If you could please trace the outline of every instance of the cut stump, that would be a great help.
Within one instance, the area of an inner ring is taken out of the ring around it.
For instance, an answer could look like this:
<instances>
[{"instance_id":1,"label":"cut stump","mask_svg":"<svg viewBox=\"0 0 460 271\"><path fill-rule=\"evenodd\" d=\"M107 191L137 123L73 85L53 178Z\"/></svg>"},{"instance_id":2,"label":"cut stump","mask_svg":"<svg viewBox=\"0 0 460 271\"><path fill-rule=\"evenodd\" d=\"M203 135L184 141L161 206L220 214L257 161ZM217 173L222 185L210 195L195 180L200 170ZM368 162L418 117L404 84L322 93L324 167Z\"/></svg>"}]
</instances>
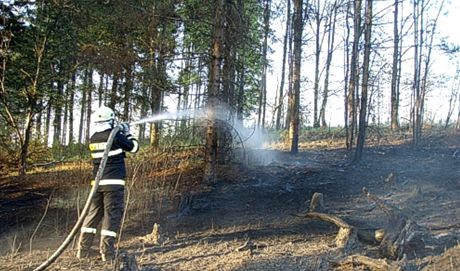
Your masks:
<instances>
[{"instance_id":1,"label":"cut stump","mask_svg":"<svg viewBox=\"0 0 460 271\"><path fill-rule=\"evenodd\" d=\"M315 192L312 197L311 201L310 202L309 212L322 212L324 209L324 198L322 193Z\"/></svg>"},{"instance_id":2,"label":"cut stump","mask_svg":"<svg viewBox=\"0 0 460 271\"><path fill-rule=\"evenodd\" d=\"M370 193L367 188L363 188L363 192L369 200L375 202L384 212L389 218L388 226L387 227L382 235L383 237L379 245L379 251L382 257L395 260L402 259L404 255L411 256L415 255L417 251L424 249L425 245L418 225L404 214L400 209L385 202L376 196Z\"/></svg>"}]
</instances>

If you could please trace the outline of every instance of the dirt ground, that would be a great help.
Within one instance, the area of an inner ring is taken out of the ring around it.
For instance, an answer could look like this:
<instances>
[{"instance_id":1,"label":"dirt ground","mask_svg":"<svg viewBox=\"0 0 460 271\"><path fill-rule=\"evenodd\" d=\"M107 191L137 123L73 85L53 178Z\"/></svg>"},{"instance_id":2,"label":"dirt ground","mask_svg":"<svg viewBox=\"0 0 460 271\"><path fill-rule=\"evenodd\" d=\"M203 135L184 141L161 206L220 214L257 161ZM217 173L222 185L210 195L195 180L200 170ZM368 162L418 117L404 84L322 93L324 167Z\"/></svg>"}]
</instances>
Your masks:
<instances>
[{"instance_id":1,"label":"dirt ground","mask_svg":"<svg viewBox=\"0 0 460 271\"><path fill-rule=\"evenodd\" d=\"M363 186L387 204L397 207L408 217L417 223L424 235L424 248L398 261L385 260L390 263L395 263L403 270L460 270L460 247L458 243L460 236L460 161L452 156L459 146L459 139L439 138L416 149L409 145L390 145L366 148L363 162L351 164L349 154L343 149L306 149L294 157L283 151L269 150L251 151L248 164L234 164L220 169L218 182L201 190L193 191L184 199L180 209L175 213L165 214L161 218L153 217L148 221L130 221L124 229L121 247L122 252L135 257L139 270L370 270L356 263L340 264L349 255L364 255L378 259L377 246L361 243L350 250L344 251L336 247L335 240L338 228L330 223L298 217L308 209L313 193L318 192L324 195L324 212L339 217L354 227L366 229L392 228L384 212L363 194ZM6 249L0 259L0 270L31 270L48 257L57 246L57 239L41 237L34 241L41 244L33 252ZM75 250L68 249L48 270L112 270L112 266L102 263L95 252L93 257L79 262L74 256ZM158 240L153 240L150 235L154 222L160 225ZM4 214L8 202L1 201L0 208ZM4 196L9 186L3 184L0 188ZM1 232L6 236L9 225L4 225Z\"/></svg>"}]
</instances>

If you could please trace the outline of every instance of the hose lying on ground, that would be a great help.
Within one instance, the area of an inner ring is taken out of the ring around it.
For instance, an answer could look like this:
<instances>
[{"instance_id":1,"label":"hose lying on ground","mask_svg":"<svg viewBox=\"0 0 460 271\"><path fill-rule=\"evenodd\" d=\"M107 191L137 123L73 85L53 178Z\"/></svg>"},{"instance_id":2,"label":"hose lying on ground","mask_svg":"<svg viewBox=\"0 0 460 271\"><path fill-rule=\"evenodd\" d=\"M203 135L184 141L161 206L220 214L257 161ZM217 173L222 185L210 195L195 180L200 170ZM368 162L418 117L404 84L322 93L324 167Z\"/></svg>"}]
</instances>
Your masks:
<instances>
[{"instance_id":1,"label":"hose lying on ground","mask_svg":"<svg viewBox=\"0 0 460 271\"><path fill-rule=\"evenodd\" d=\"M84 207L82 211L81 215L72 229L66 238L57 250L44 262L41 265L34 269L34 271L41 271L47 268L59 257L69 244L82 225L83 221L87 214L93 197L98 189L100 179L101 179L108 159L108 155L110 151L113 141L116 135L120 129L120 126L115 126L112 130L107 141L107 144L96 175L94 184L90 192Z\"/></svg>"}]
</instances>

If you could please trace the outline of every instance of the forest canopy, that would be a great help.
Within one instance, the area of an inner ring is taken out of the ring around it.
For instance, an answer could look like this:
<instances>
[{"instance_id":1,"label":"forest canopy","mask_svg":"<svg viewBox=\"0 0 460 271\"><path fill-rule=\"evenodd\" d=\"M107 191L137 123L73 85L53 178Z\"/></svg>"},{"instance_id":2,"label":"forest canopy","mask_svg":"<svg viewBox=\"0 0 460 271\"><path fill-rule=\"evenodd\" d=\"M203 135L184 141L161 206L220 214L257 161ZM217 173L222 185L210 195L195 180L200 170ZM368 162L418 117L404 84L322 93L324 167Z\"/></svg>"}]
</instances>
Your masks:
<instances>
[{"instance_id":1,"label":"forest canopy","mask_svg":"<svg viewBox=\"0 0 460 271\"><path fill-rule=\"evenodd\" d=\"M90 136L91 112L102 104L114 108L121 121L132 121L167 111L194 110L224 105L228 119L238 120L266 131L280 131L293 154L298 151L299 137L303 129L327 127L338 124L346 133L346 148L356 150L356 159L360 159L366 136L366 128L371 125L385 125L393 131L410 128L415 146L421 140L424 124L438 122L444 127L460 128L454 117L458 109L459 74L456 56L459 47L443 35L439 21L448 14L450 3L444 0L428 1L316 0L204 0L150 0L140 1L122 0L90 1L86 0L20 1L9 0L1 2L0 27L0 112L1 164L16 166L24 174L30 161L38 161L50 145L56 149L86 145ZM136 137L153 146L159 146L164 138L172 133L179 135L197 123L187 119L167 129L160 123L142 124L135 128ZM214 123L208 123L205 148L213 148L213 137L219 136ZM435 69L436 61L444 57L452 68L445 72ZM442 117L430 106L432 102L439 103L440 98L444 100Z\"/></svg>"}]
</instances>

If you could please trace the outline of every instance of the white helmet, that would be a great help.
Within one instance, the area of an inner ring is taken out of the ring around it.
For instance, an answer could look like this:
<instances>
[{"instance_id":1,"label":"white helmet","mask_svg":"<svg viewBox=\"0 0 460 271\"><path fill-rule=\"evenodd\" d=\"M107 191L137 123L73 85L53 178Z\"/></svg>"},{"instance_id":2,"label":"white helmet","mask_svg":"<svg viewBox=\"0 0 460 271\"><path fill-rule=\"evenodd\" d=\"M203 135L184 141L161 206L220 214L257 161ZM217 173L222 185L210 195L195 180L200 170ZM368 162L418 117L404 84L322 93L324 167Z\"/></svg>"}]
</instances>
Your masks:
<instances>
[{"instance_id":1,"label":"white helmet","mask_svg":"<svg viewBox=\"0 0 460 271\"><path fill-rule=\"evenodd\" d=\"M106 122L115 119L115 115L114 111L110 108L105 106L103 106L99 108L95 110L95 111L93 114L92 121L96 123Z\"/></svg>"}]
</instances>

